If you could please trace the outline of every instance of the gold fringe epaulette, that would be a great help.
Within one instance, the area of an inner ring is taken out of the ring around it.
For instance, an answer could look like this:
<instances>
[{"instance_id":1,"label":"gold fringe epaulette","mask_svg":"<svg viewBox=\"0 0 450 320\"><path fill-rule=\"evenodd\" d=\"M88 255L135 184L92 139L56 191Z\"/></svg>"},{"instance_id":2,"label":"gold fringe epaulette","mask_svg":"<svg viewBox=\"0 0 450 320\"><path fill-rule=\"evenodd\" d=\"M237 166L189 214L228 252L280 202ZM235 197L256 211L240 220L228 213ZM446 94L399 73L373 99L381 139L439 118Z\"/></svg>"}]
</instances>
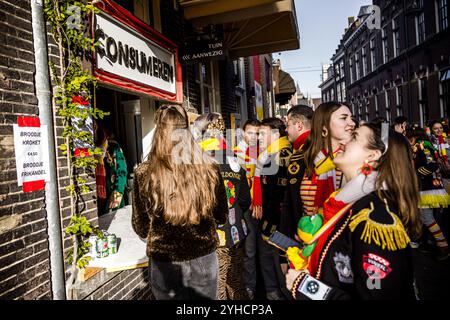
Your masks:
<instances>
[{"instance_id":1,"label":"gold fringe epaulette","mask_svg":"<svg viewBox=\"0 0 450 320\"><path fill-rule=\"evenodd\" d=\"M386 203L386 211L392 218L394 222L391 224L385 224L377 222L371 219L370 215L374 210L374 205L371 201L371 209L365 208L352 217L349 226L352 233L361 222L365 222L365 226L360 239L365 243L370 244L373 242L384 250L386 248L390 251L394 251L406 248L410 240L400 219L398 216L391 212Z\"/></svg>"}]
</instances>

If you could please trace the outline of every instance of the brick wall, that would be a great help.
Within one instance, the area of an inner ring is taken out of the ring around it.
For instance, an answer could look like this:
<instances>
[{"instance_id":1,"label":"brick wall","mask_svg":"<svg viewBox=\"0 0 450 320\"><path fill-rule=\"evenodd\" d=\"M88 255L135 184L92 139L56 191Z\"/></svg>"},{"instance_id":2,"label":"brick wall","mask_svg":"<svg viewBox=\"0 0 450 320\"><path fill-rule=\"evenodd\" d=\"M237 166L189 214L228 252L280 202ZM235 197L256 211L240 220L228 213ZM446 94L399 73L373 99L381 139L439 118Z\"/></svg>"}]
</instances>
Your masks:
<instances>
[{"instance_id":1,"label":"brick wall","mask_svg":"<svg viewBox=\"0 0 450 320\"><path fill-rule=\"evenodd\" d=\"M45 210L44 191L25 193L17 186L16 167L14 156L13 124L17 123L17 115L39 115L34 85L34 59L30 1L2 0L0 4L0 299L52 299L46 212ZM145 268L112 273L101 277L100 283L96 277L78 284L77 293L90 291L83 299L146 299L151 295ZM68 225L71 213L71 199L65 188L69 183L67 158L58 150L57 155L58 181L62 229ZM95 177L92 172L87 172L83 174L87 180L92 192L84 196L80 209L83 213L94 225L98 224L95 190ZM47 38L49 59L59 66L58 48L49 34ZM62 144L63 121L54 109L55 134L58 146ZM64 253L71 247L71 241L67 235L64 235ZM66 263L66 277L68 276ZM102 270L103 276L107 272Z\"/></svg>"},{"instance_id":2,"label":"brick wall","mask_svg":"<svg viewBox=\"0 0 450 320\"><path fill-rule=\"evenodd\" d=\"M0 299L51 299L51 290L49 266L49 260L46 213L44 209L44 192L40 191L28 193L23 193L22 188L17 186L16 167L13 140L13 124L17 124L17 116L23 115L30 116L38 116L37 101L34 90L34 57L33 50L30 1L2 0L0 4Z\"/></svg>"},{"instance_id":3,"label":"brick wall","mask_svg":"<svg viewBox=\"0 0 450 320\"><path fill-rule=\"evenodd\" d=\"M138 268L140 269L126 270L117 272L107 273L105 269L86 282L79 284L76 293L76 300L148 300L153 298L149 281L149 275L148 268Z\"/></svg>"}]
</instances>

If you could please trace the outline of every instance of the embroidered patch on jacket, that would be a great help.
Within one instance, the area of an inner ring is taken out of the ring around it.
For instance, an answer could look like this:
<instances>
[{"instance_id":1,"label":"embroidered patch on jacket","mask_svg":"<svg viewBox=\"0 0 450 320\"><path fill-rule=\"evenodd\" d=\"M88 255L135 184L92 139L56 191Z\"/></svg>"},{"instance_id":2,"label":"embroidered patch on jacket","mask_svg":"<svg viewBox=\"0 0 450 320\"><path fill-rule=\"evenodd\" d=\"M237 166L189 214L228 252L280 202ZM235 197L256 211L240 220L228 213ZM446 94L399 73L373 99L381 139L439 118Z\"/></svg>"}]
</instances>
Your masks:
<instances>
[{"instance_id":1,"label":"embroidered patch on jacket","mask_svg":"<svg viewBox=\"0 0 450 320\"><path fill-rule=\"evenodd\" d=\"M231 229L231 233L233 242L235 245L238 241L239 243L239 234L238 230L236 226L234 226Z\"/></svg>"},{"instance_id":2,"label":"embroidered patch on jacket","mask_svg":"<svg viewBox=\"0 0 450 320\"><path fill-rule=\"evenodd\" d=\"M219 240L219 246L225 246L226 242L226 237L225 232L221 230L217 230L217 232Z\"/></svg>"},{"instance_id":3,"label":"embroidered patch on jacket","mask_svg":"<svg viewBox=\"0 0 450 320\"><path fill-rule=\"evenodd\" d=\"M363 268L365 272L369 275L369 277L380 279L384 279L392 270L389 266L390 266L390 262L383 258L377 255L370 253L367 255L363 255Z\"/></svg>"},{"instance_id":4,"label":"embroidered patch on jacket","mask_svg":"<svg viewBox=\"0 0 450 320\"><path fill-rule=\"evenodd\" d=\"M347 283L352 283L354 282L353 277L353 273L351 267L351 261L350 257L339 252L336 252L334 257L333 258L340 282Z\"/></svg>"},{"instance_id":5,"label":"embroidered patch on jacket","mask_svg":"<svg viewBox=\"0 0 450 320\"><path fill-rule=\"evenodd\" d=\"M292 175L296 175L299 172L300 168L300 167L297 162L294 162L290 164L288 168L288 172Z\"/></svg>"},{"instance_id":6,"label":"embroidered patch on jacket","mask_svg":"<svg viewBox=\"0 0 450 320\"><path fill-rule=\"evenodd\" d=\"M235 202L235 187L233 183L230 180L224 179L224 182L227 196L228 200L228 205L230 209L234 204Z\"/></svg>"},{"instance_id":7,"label":"embroidered patch on jacket","mask_svg":"<svg viewBox=\"0 0 450 320\"><path fill-rule=\"evenodd\" d=\"M236 209L232 208L230 209L229 210L229 221L230 225L234 225L236 222L236 217L235 210Z\"/></svg>"}]
</instances>

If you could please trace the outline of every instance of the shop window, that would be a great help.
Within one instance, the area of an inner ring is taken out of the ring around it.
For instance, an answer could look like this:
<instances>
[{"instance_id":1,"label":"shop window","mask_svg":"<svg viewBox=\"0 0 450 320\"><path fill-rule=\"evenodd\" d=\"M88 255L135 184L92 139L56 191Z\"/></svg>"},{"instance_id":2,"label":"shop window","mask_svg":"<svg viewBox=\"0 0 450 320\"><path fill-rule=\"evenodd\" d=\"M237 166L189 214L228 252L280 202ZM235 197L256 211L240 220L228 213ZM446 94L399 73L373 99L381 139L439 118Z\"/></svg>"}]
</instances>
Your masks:
<instances>
[{"instance_id":1,"label":"shop window","mask_svg":"<svg viewBox=\"0 0 450 320\"><path fill-rule=\"evenodd\" d=\"M213 63L210 61L207 62L198 64L195 69L196 84L200 95L201 109L201 113L220 112L220 97L218 100L218 91L214 75Z\"/></svg>"},{"instance_id":2,"label":"shop window","mask_svg":"<svg viewBox=\"0 0 450 320\"><path fill-rule=\"evenodd\" d=\"M129 185L128 180L136 165L140 163L143 155L142 138L141 100L138 96L115 90L108 89L100 86L96 91L96 106L104 111L110 112L110 115L97 122L99 128L95 134L96 146L103 148L108 146L108 154L104 149L105 155L104 159L106 177L105 177L106 197L98 194L97 202L99 215L105 214L109 211L106 206L111 194L112 182L120 190L124 190L123 196L124 200L124 205L129 205L131 201L131 196L128 192L129 188L123 186ZM123 171L117 173L117 177L114 177L114 170L109 168L121 168L126 165L127 171L127 178L120 175ZM117 152L118 148L112 148L114 144L118 145L123 153L124 160L120 157L115 158L111 152ZM102 184L97 181L97 185Z\"/></svg>"}]
</instances>

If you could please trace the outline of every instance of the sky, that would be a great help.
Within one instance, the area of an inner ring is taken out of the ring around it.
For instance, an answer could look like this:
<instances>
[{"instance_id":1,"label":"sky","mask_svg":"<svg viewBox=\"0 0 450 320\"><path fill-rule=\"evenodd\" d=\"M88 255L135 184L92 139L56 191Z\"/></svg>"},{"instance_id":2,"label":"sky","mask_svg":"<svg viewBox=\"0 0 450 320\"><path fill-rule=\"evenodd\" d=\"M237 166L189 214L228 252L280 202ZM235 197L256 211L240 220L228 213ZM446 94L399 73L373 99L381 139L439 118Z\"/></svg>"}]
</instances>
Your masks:
<instances>
[{"instance_id":1,"label":"sky","mask_svg":"<svg viewBox=\"0 0 450 320\"><path fill-rule=\"evenodd\" d=\"M321 82L321 64L329 64L332 57L348 24L348 17L352 16L357 17L361 6L371 4L372 0L295 0L295 4L300 38L300 49L282 52L273 54L273 59L281 59L281 69L289 73L300 88L303 94L315 98L321 97L321 92L318 86Z\"/></svg>"}]
</instances>

